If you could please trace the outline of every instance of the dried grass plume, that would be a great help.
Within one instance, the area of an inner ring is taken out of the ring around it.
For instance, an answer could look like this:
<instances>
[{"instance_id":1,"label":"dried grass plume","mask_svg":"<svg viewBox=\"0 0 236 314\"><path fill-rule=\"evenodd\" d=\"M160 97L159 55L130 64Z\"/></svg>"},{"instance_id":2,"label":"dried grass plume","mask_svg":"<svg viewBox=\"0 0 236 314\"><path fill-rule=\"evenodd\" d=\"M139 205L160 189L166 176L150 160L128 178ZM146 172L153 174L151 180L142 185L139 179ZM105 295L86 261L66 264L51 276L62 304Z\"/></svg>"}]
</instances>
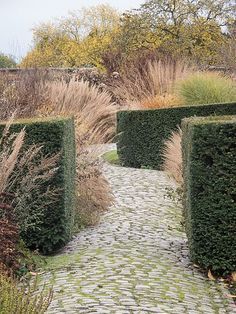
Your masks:
<instances>
[{"instance_id":1,"label":"dried grass plume","mask_svg":"<svg viewBox=\"0 0 236 314\"><path fill-rule=\"evenodd\" d=\"M164 144L164 148L162 153L163 161L162 169L172 176L176 181L177 182L181 184L183 183L182 168L182 152L181 143L182 135L182 131L178 126L178 130L171 133L171 135L168 140L166 140Z\"/></svg>"}]
</instances>

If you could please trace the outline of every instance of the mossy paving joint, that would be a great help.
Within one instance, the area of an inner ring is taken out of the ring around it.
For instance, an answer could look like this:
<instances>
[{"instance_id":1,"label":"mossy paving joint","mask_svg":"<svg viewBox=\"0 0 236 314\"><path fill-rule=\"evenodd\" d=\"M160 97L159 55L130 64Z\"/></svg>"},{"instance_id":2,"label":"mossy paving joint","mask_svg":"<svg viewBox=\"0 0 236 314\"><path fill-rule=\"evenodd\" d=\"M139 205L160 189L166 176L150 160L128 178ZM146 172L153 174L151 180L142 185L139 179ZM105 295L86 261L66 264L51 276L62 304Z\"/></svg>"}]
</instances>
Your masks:
<instances>
[{"instance_id":1,"label":"mossy paving joint","mask_svg":"<svg viewBox=\"0 0 236 314\"><path fill-rule=\"evenodd\" d=\"M54 288L54 299L47 313L69 313L136 314L140 313L207 314L227 314L236 313L236 309L231 300L226 298L227 292L223 285L210 281L195 269L189 261L185 235L179 226L182 218L181 213L182 209L171 200L165 197L166 187L175 187L165 174L158 171L139 169L133 169L111 166L105 163L104 171L113 189L116 201L113 207L104 216L98 226L84 230L70 242L61 254L48 259L48 264L40 282L53 282Z\"/></svg>"}]
</instances>

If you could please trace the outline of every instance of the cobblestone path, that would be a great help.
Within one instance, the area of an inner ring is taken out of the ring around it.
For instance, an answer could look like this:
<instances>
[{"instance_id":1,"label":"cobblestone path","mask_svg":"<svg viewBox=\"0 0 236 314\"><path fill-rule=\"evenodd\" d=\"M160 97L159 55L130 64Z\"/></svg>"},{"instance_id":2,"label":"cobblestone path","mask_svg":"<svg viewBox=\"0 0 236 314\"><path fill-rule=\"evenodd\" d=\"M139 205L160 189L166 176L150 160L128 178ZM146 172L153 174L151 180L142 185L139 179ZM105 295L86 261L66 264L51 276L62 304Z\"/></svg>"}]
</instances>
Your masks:
<instances>
[{"instance_id":1,"label":"cobblestone path","mask_svg":"<svg viewBox=\"0 0 236 314\"><path fill-rule=\"evenodd\" d=\"M207 279L189 262L187 255L186 239L181 227L181 208L165 196L167 187L175 186L164 173L157 171L116 167L106 164L103 169L113 189L115 197L115 204L103 217L99 225L85 230L72 240L62 253L51 258L49 262L50 269L44 273L42 280L54 285L54 299L48 313L115 313L119 314L140 313L166 313L183 314L214 313L218 314L229 313L236 313L236 309L231 300L227 298L228 291L221 285Z\"/></svg>"}]
</instances>

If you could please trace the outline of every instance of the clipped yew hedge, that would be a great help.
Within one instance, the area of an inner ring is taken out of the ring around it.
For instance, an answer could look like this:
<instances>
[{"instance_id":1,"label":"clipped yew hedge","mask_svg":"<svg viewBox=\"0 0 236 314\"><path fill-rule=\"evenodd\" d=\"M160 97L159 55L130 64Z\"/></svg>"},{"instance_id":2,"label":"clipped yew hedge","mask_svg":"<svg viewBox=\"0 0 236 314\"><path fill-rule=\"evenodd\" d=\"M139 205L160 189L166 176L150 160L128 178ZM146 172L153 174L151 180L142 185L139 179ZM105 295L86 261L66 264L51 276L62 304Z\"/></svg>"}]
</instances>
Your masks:
<instances>
[{"instance_id":1,"label":"clipped yew hedge","mask_svg":"<svg viewBox=\"0 0 236 314\"><path fill-rule=\"evenodd\" d=\"M26 134L23 149L33 144L43 145L42 153L46 156L50 156L60 152L60 157L58 163L58 170L50 182L46 182L53 188L60 191L55 202L50 205L45 198L45 204L42 204L43 218L38 221L34 221L31 228L28 229L27 233L22 233L21 235L27 246L31 248L38 249L44 253L50 253L59 249L66 244L71 237L72 228L74 219L75 185L75 141L74 122L72 118L46 118L42 119L34 119L20 120L11 125L10 132L18 132L25 127ZM2 122L0 128L1 134L5 126ZM43 192L48 186L42 186ZM36 209L32 208L33 213Z\"/></svg>"},{"instance_id":2,"label":"clipped yew hedge","mask_svg":"<svg viewBox=\"0 0 236 314\"><path fill-rule=\"evenodd\" d=\"M184 208L186 223L186 229L189 245L191 260L203 267L221 273L231 272L236 270L236 168L236 116L232 117L217 117L195 118L184 119L182 123L183 135L183 160L184 182Z\"/></svg>"},{"instance_id":3,"label":"clipped yew hedge","mask_svg":"<svg viewBox=\"0 0 236 314\"><path fill-rule=\"evenodd\" d=\"M183 118L195 116L224 115L232 115L236 114L236 103L227 103L223 104L217 104L167 108L163 109L147 110L121 111L117 114L118 154L123 166L139 168L143 166L159 169L162 163L161 153L164 141L168 138L173 130L177 129L177 125L180 125Z\"/></svg>"}]
</instances>

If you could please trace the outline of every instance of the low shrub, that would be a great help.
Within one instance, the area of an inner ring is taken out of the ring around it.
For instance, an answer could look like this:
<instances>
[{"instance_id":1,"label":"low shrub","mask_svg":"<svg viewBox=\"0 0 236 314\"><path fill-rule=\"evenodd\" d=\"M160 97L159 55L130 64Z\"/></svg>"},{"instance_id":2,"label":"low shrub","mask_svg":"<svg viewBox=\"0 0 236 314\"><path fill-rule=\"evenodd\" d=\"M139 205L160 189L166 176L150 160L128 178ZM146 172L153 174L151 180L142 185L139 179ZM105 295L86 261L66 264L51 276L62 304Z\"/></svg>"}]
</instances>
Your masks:
<instances>
[{"instance_id":1,"label":"low shrub","mask_svg":"<svg viewBox=\"0 0 236 314\"><path fill-rule=\"evenodd\" d=\"M17 248L20 238L19 233L19 229L14 221L12 209L9 205L5 203L1 203L1 208L7 208L8 215L4 217L0 218L0 241L1 245L0 258L0 273L4 272L10 275L19 269L19 262L18 264L19 254Z\"/></svg>"},{"instance_id":2,"label":"low shrub","mask_svg":"<svg viewBox=\"0 0 236 314\"><path fill-rule=\"evenodd\" d=\"M197 118L184 119L182 124L183 134L183 159L184 181L184 208L186 223L186 229L188 238L191 260L203 267L219 273L232 272L236 270L236 244L235 240L236 232L236 154L235 136L236 132L236 116L217 117Z\"/></svg>"},{"instance_id":3,"label":"low shrub","mask_svg":"<svg viewBox=\"0 0 236 314\"><path fill-rule=\"evenodd\" d=\"M16 220L19 225L21 236L29 248L38 249L44 253L48 253L58 249L64 245L70 238L73 224L75 189L75 151L73 119L67 118L55 118L53 119L20 120L12 124L9 131L10 134L19 132L24 128L25 135L21 142L14 143L12 152L5 150L1 160L1 166L5 163L8 167L1 167L0 170L6 174L10 165L12 174L4 177L9 179L4 183L7 191L15 195L13 203ZM5 125L3 122L0 126L0 133L4 133ZM22 145L21 157L17 156Z\"/></svg>"},{"instance_id":4,"label":"low shrub","mask_svg":"<svg viewBox=\"0 0 236 314\"><path fill-rule=\"evenodd\" d=\"M183 99L184 104L188 105L203 104L208 104L226 102L231 102L236 101L236 85L230 78L224 77L219 74L215 73L208 73L204 72L202 73L196 73L189 76L185 79L179 82L176 89L179 97Z\"/></svg>"},{"instance_id":5,"label":"low shrub","mask_svg":"<svg viewBox=\"0 0 236 314\"><path fill-rule=\"evenodd\" d=\"M24 314L28 313L33 314L41 314L45 313L49 306L52 300L52 296L53 294L51 289L47 292L43 290L41 292L37 291L36 281L32 285L27 287L25 286L20 287L14 280L0 273L0 313L15 314Z\"/></svg>"},{"instance_id":6,"label":"low shrub","mask_svg":"<svg viewBox=\"0 0 236 314\"><path fill-rule=\"evenodd\" d=\"M44 263L44 257L35 251L33 252L26 248L24 242L20 239L20 235L19 228L12 218L9 217L8 219L4 218L0 218L0 239L1 243L0 260L0 274L3 274L9 277L21 278L22 276L27 275L31 271L33 271Z\"/></svg>"},{"instance_id":7,"label":"low shrub","mask_svg":"<svg viewBox=\"0 0 236 314\"><path fill-rule=\"evenodd\" d=\"M162 158L163 144L171 136L171 132L175 131L183 118L194 116L200 116L236 114L236 103L229 103L227 104L217 104L170 108L151 110L142 110L122 111L118 112L117 119L117 127L118 141L117 145L119 157L122 165L129 167L134 167L139 168L143 166L147 167L151 167L159 170L163 162Z\"/></svg>"}]
</instances>

